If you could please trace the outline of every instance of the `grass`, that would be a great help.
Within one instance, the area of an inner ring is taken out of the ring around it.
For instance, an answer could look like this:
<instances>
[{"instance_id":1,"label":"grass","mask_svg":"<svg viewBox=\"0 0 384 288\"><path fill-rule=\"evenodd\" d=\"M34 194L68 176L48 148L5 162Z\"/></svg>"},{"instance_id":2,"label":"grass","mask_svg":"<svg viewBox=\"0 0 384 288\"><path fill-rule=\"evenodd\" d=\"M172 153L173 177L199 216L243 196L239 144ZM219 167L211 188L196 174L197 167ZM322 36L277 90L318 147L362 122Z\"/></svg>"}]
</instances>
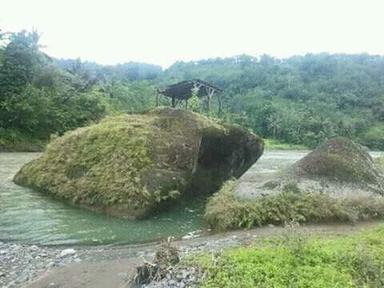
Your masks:
<instances>
[{"instance_id":1,"label":"grass","mask_svg":"<svg viewBox=\"0 0 384 288\"><path fill-rule=\"evenodd\" d=\"M338 198L334 198L324 193L313 193L301 192L293 187L287 187L284 192L259 197L252 200L240 200L235 197L232 192L236 184L234 180L230 180L225 183L219 192L213 195L207 203L204 218L206 222L212 229L221 231L232 229L258 227L269 224L284 224L288 222L295 221L301 223L340 222L351 222L362 220L380 218L384 216L384 198L380 196L375 197L371 196L350 198L346 199Z\"/></svg>"},{"instance_id":2,"label":"grass","mask_svg":"<svg viewBox=\"0 0 384 288\"><path fill-rule=\"evenodd\" d=\"M270 240L265 239L248 247L232 248L216 254L200 254L191 256L184 261L190 265L197 266L205 270L205 276L201 281L201 287L272 287L277 288L289 287L302 288L306 287L316 288L343 287L373 287L384 287L384 229L382 225L377 228L349 236L338 236L323 238L316 236L308 236L289 230L284 236Z\"/></svg>"},{"instance_id":3,"label":"grass","mask_svg":"<svg viewBox=\"0 0 384 288\"><path fill-rule=\"evenodd\" d=\"M266 150L308 150L309 148L304 145L287 143L274 139L264 139L265 147Z\"/></svg>"}]
</instances>

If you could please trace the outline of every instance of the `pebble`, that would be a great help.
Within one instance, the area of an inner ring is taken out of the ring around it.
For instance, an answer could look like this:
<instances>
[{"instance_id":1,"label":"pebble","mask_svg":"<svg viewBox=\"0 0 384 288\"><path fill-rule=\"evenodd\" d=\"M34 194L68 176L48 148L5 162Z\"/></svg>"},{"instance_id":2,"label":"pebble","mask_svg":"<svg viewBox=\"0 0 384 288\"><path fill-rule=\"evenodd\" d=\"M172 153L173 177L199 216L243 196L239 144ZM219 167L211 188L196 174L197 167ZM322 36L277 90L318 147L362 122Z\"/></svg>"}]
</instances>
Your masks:
<instances>
[{"instance_id":1,"label":"pebble","mask_svg":"<svg viewBox=\"0 0 384 288\"><path fill-rule=\"evenodd\" d=\"M60 254L59 255L60 258L63 258L71 255L75 255L76 253L76 252L73 248L70 248L62 250Z\"/></svg>"}]
</instances>

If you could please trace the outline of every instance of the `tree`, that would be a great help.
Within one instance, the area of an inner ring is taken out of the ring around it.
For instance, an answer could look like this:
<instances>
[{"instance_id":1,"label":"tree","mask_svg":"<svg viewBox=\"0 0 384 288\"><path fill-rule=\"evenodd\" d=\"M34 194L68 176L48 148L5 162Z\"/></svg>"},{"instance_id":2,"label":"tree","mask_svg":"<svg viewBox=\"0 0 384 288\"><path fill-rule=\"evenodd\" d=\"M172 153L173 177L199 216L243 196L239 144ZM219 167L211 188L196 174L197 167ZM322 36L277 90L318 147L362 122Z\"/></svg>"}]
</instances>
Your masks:
<instances>
[{"instance_id":1,"label":"tree","mask_svg":"<svg viewBox=\"0 0 384 288\"><path fill-rule=\"evenodd\" d=\"M7 97L20 93L27 84L32 82L35 73L44 61L44 56L39 50L38 40L39 42L39 36L36 31L31 32L23 31L12 35L11 34L9 43L5 48L3 54L3 58L0 71L0 97L1 95L0 101Z\"/></svg>"}]
</instances>

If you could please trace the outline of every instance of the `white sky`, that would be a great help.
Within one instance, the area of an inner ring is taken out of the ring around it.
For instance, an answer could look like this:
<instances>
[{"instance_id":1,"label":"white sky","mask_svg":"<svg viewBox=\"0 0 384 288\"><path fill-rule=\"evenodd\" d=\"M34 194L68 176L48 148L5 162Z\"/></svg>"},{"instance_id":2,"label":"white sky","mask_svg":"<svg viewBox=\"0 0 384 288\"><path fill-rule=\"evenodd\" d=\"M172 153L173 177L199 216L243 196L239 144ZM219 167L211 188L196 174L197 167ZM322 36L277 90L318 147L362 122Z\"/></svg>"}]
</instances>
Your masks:
<instances>
[{"instance_id":1,"label":"white sky","mask_svg":"<svg viewBox=\"0 0 384 288\"><path fill-rule=\"evenodd\" d=\"M379 0L216 0L52 0L0 0L0 29L12 31L37 29L41 34L41 44L46 46L45 50L50 56L66 58L79 58L105 64L112 64L133 61L137 61L158 64L166 67L178 60L194 60L203 58L232 56L244 53L254 55L268 54L279 57L285 57L298 54L325 52L384 54L384 1Z\"/></svg>"}]
</instances>

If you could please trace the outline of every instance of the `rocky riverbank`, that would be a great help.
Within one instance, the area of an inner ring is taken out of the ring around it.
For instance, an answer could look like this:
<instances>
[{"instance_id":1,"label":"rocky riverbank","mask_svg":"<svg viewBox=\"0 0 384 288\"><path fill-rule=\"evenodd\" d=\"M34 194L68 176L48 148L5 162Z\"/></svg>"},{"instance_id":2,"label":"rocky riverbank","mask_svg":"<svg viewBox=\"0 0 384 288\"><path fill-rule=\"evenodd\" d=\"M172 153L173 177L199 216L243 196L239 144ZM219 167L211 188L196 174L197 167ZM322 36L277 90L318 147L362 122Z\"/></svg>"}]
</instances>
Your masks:
<instances>
[{"instance_id":1,"label":"rocky riverbank","mask_svg":"<svg viewBox=\"0 0 384 288\"><path fill-rule=\"evenodd\" d=\"M98 246L69 248L61 247L46 247L42 246L0 242L0 288L10 288L25 287L27 283L32 282L45 274L49 274L51 270L61 267L69 266L74 263L79 263L83 261L87 263L93 263L102 260L101 264L114 259L129 258L136 259L138 264L144 259L151 259L155 252L157 245L153 244L133 246ZM187 243L180 245L183 241L179 243L180 255L183 257L193 251L211 251L219 247L230 246L239 244L238 237L234 235L228 238L212 240L202 243L196 239L189 241L185 240ZM197 271L190 271L188 269L187 273L183 272L174 275L170 272L169 280L177 284L178 280L191 281L196 279L188 279L188 275L195 275ZM128 281L129 273L120 273L122 282ZM47 287L62 287L61 285L54 282L50 282ZM162 287L162 283L156 283L149 287Z\"/></svg>"},{"instance_id":2,"label":"rocky riverbank","mask_svg":"<svg viewBox=\"0 0 384 288\"><path fill-rule=\"evenodd\" d=\"M28 245L0 242L0 287L9 288L18 287L22 286L22 284L34 279L51 268L67 265L74 262L81 262L81 259L73 248L64 249L50 248L33 245Z\"/></svg>"},{"instance_id":3,"label":"rocky riverbank","mask_svg":"<svg viewBox=\"0 0 384 288\"><path fill-rule=\"evenodd\" d=\"M128 287L128 281L131 275L135 272L136 266L140 265L145 261L151 261L158 247L158 243L154 243L138 245L87 246L67 247L42 247L34 245L29 245L0 242L0 287L5 288L40 288L44 287L67 288L82 287L80 288ZM220 234L211 235L190 239L173 241L173 244L179 249L181 260L192 253L199 252L217 253L226 248L249 244L266 237L283 235L287 230L282 227L271 226L245 231L237 231ZM158 282L152 282L146 287L193 287L198 285L198 281L205 273L196 267L184 267L179 264L176 268L170 269L165 279ZM299 231L308 234L315 234L324 236L328 234L334 235L354 233L363 229L372 227L383 222L367 222L354 225L345 224L302 226Z\"/></svg>"}]
</instances>

